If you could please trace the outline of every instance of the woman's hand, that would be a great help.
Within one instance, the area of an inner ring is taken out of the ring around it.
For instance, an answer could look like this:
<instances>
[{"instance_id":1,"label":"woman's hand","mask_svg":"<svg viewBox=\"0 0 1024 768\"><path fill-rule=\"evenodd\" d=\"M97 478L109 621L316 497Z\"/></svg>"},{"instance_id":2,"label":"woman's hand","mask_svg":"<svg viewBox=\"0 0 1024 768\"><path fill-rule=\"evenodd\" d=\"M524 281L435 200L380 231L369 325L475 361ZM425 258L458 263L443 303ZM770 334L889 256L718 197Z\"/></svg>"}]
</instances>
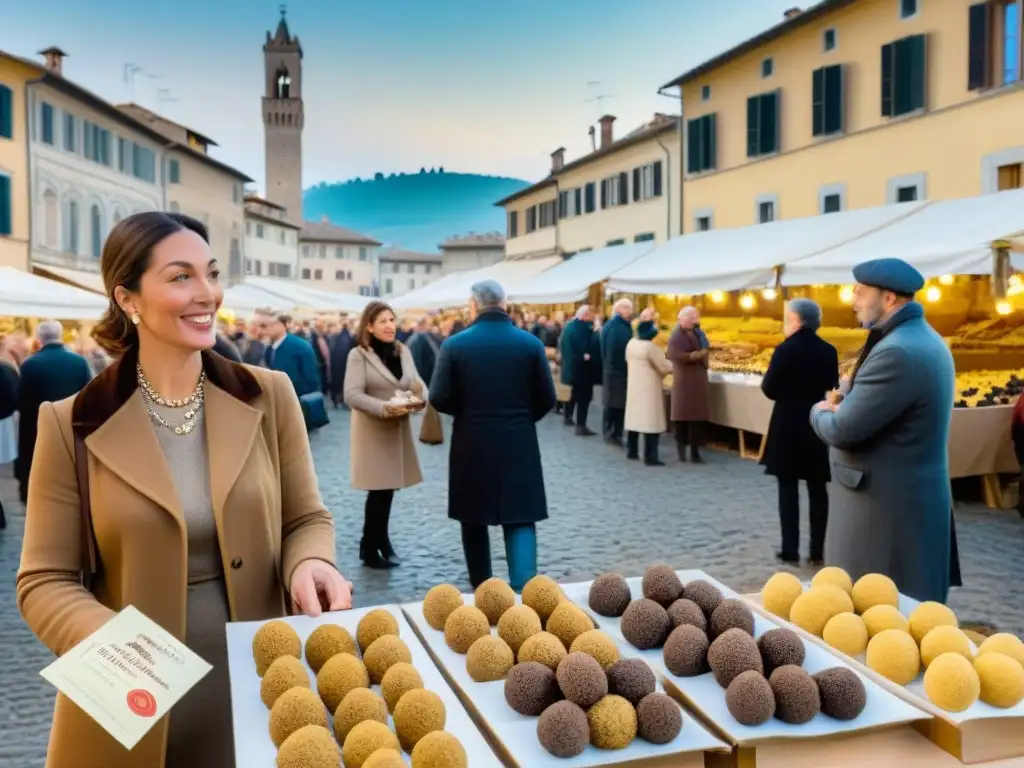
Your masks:
<instances>
[{"instance_id":1,"label":"woman's hand","mask_svg":"<svg viewBox=\"0 0 1024 768\"><path fill-rule=\"evenodd\" d=\"M323 610L333 611L351 609L353 585L345 579L333 565L319 559L309 559L301 562L293 571L290 588L292 600L305 615L312 617L319 617Z\"/></svg>"}]
</instances>

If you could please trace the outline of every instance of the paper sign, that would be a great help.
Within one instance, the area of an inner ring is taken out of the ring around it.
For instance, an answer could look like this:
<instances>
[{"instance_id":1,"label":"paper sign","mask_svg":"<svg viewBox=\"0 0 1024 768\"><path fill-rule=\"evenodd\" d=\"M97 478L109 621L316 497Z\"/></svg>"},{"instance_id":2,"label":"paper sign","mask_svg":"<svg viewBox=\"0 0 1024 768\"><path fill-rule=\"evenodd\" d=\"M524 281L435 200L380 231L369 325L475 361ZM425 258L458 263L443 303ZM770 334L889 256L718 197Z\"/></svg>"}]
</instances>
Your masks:
<instances>
[{"instance_id":1,"label":"paper sign","mask_svg":"<svg viewBox=\"0 0 1024 768\"><path fill-rule=\"evenodd\" d=\"M39 673L93 719L127 749L131 750L173 705L213 668L169 633L132 606L128 606L103 626Z\"/></svg>"}]
</instances>

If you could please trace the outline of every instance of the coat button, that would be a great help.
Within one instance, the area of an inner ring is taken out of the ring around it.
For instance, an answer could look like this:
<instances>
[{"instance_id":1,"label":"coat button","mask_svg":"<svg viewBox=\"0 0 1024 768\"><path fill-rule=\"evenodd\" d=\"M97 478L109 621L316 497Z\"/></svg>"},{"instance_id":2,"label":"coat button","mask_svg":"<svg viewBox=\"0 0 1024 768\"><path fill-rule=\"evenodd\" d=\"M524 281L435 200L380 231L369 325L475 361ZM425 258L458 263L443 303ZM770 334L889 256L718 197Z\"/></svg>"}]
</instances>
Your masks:
<instances>
[{"instance_id":1,"label":"coat button","mask_svg":"<svg viewBox=\"0 0 1024 768\"><path fill-rule=\"evenodd\" d=\"M231 567L236 570L241 568L243 564L242 558L236 557L231 561Z\"/></svg>"}]
</instances>

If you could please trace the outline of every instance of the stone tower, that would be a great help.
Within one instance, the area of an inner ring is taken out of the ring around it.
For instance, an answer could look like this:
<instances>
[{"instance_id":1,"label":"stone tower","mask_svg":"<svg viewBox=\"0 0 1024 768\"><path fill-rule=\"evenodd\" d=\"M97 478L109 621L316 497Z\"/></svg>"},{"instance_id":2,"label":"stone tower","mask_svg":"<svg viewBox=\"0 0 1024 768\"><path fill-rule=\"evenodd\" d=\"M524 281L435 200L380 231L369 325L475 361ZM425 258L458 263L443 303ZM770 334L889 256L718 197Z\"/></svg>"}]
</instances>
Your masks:
<instances>
[{"instance_id":1,"label":"stone tower","mask_svg":"<svg viewBox=\"0 0 1024 768\"><path fill-rule=\"evenodd\" d=\"M265 68L265 93L262 100L262 108L265 131L265 155L266 199L286 208L288 219L298 224L302 224L302 133L304 122L304 113L302 97L302 49L298 37L290 34L282 5L280 21L273 36L268 30L263 48Z\"/></svg>"}]
</instances>

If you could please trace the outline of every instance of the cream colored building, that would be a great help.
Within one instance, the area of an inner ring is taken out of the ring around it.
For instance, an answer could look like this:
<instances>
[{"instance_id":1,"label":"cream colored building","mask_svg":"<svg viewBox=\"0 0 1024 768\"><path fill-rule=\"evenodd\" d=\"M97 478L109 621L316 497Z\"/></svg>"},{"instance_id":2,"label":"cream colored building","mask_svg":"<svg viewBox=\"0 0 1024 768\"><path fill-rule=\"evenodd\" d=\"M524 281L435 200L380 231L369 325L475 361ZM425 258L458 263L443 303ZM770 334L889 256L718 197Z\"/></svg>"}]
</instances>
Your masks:
<instances>
[{"instance_id":1,"label":"cream colored building","mask_svg":"<svg viewBox=\"0 0 1024 768\"><path fill-rule=\"evenodd\" d=\"M380 242L344 227L333 224L325 215L319 222L305 221L300 233L299 280L318 289L356 294L366 296L378 295L377 282L377 261Z\"/></svg>"},{"instance_id":2,"label":"cream colored building","mask_svg":"<svg viewBox=\"0 0 1024 768\"><path fill-rule=\"evenodd\" d=\"M562 148L552 153L551 171L545 179L498 202L505 209L507 222L506 254L509 259L555 254L567 256L613 245L651 240L663 242L679 233L679 173L681 150L677 117L657 114L652 121L618 139L614 137L612 115L601 118L599 131L593 131L595 150L566 164Z\"/></svg>"},{"instance_id":3,"label":"cream colored building","mask_svg":"<svg viewBox=\"0 0 1024 768\"><path fill-rule=\"evenodd\" d=\"M379 253L380 273L379 283L381 296L392 298L425 286L442 276L442 255L395 249Z\"/></svg>"},{"instance_id":4,"label":"cream colored building","mask_svg":"<svg viewBox=\"0 0 1024 768\"><path fill-rule=\"evenodd\" d=\"M283 207L254 195L245 195L245 252L244 271L245 275L274 277L282 279L296 279L299 273L299 227L290 222Z\"/></svg>"},{"instance_id":5,"label":"cream colored building","mask_svg":"<svg viewBox=\"0 0 1024 768\"><path fill-rule=\"evenodd\" d=\"M442 275L489 266L505 259L505 238L499 232L481 233L471 233L466 235L449 237L438 246L442 256Z\"/></svg>"}]
</instances>

